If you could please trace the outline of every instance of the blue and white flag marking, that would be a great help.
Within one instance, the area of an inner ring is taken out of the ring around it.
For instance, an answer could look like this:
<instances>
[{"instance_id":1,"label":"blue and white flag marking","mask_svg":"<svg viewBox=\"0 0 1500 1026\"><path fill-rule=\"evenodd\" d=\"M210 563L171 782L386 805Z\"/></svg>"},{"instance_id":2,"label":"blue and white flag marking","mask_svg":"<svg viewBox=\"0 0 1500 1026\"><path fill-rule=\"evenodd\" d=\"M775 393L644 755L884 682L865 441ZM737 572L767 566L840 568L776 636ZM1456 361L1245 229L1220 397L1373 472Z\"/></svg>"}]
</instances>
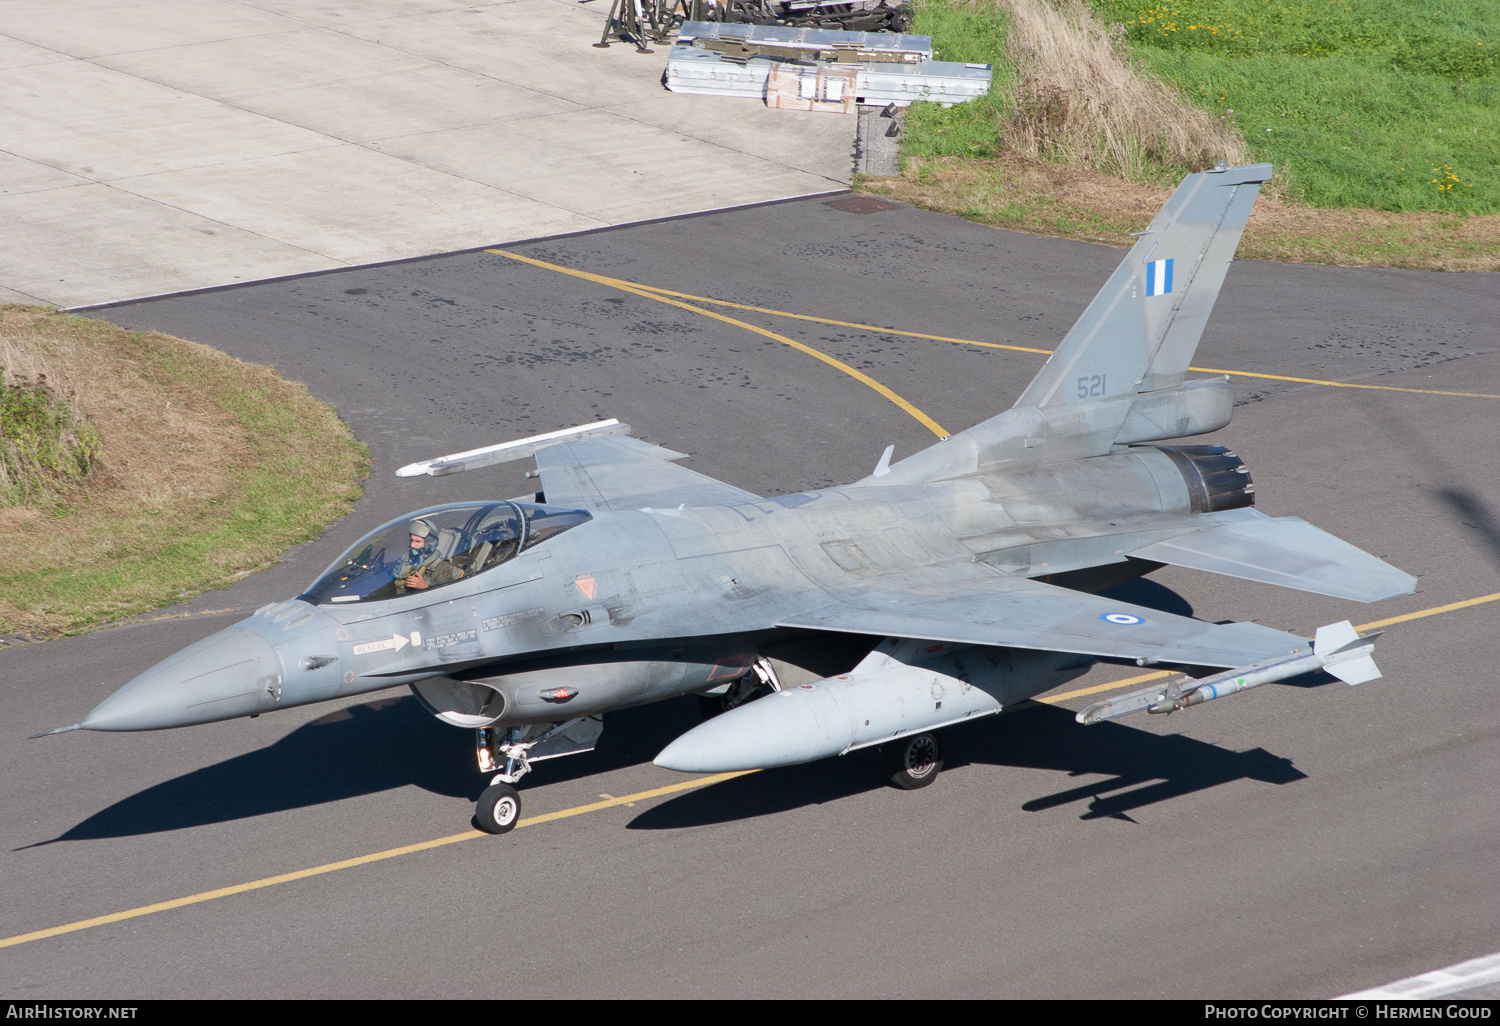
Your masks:
<instances>
[{"instance_id":1,"label":"blue and white flag marking","mask_svg":"<svg viewBox=\"0 0 1500 1026\"><path fill-rule=\"evenodd\" d=\"M1173 275L1173 258L1163 259L1146 263L1146 297L1172 293Z\"/></svg>"}]
</instances>

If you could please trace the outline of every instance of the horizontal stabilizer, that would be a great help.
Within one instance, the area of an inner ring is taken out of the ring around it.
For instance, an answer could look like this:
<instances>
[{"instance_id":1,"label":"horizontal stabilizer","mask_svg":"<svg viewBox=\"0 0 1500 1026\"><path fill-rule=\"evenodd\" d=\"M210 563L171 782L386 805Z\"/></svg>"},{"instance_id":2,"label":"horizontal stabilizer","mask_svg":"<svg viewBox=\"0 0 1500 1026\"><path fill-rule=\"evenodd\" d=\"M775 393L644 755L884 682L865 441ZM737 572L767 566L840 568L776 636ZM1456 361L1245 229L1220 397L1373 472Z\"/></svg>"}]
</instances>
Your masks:
<instances>
[{"instance_id":1,"label":"horizontal stabilizer","mask_svg":"<svg viewBox=\"0 0 1500 1026\"><path fill-rule=\"evenodd\" d=\"M1202 531L1150 544L1129 553L1133 557L1320 594L1368 603L1414 592L1417 579L1295 516L1272 518L1250 508L1200 516L1214 525Z\"/></svg>"}]
</instances>

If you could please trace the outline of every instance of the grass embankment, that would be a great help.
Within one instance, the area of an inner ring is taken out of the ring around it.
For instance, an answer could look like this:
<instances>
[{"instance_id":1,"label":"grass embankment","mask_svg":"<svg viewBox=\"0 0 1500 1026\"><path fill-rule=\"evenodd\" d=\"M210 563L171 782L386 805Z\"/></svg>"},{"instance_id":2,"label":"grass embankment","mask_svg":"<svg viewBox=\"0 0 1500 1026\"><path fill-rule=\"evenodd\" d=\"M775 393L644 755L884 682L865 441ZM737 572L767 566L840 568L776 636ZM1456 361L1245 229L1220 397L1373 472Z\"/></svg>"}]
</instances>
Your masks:
<instances>
[{"instance_id":1,"label":"grass embankment","mask_svg":"<svg viewBox=\"0 0 1500 1026\"><path fill-rule=\"evenodd\" d=\"M0 306L0 432L0 452L8 475L0 490L0 633L44 638L76 632L177 601L269 565L289 546L312 537L351 508L368 465L368 454L330 407L269 367L247 364L203 345L38 308Z\"/></svg>"},{"instance_id":2,"label":"grass embankment","mask_svg":"<svg viewBox=\"0 0 1500 1026\"><path fill-rule=\"evenodd\" d=\"M1243 257L1448 270L1500 270L1500 114L1500 77L1492 51L1500 51L1500 6L1475 0L1426 7L1407 0L1323 0L1287 5L1276 0L1186 0L1166 5L1137 0L1095 0L1104 20L1077 0L927 0L912 31L930 34L944 59L990 62L998 68L992 97L950 109L915 104L908 118L902 177L863 183L869 190L999 227L1127 245L1182 174L1214 163L1266 159L1278 166L1238 251Z\"/></svg>"},{"instance_id":3,"label":"grass embankment","mask_svg":"<svg viewBox=\"0 0 1500 1026\"><path fill-rule=\"evenodd\" d=\"M1198 0L1163 4L1146 0L1094 0L1102 19L1124 25L1132 54L1143 70L1173 84L1209 111L1226 116L1243 133L1258 159L1274 162L1286 178L1286 195L1302 204L1326 208L1369 208L1390 211L1500 213L1500 4L1490 0Z\"/></svg>"}]
</instances>

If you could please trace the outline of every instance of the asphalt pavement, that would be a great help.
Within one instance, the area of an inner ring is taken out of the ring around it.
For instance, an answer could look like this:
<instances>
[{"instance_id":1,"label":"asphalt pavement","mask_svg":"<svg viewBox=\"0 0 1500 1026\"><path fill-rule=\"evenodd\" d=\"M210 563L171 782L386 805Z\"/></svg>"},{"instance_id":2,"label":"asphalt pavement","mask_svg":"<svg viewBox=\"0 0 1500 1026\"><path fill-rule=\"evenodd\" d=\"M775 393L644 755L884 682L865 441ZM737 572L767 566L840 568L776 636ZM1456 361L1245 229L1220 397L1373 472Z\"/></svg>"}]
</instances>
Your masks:
<instances>
[{"instance_id":1,"label":"asphalt pavement","mask_svg":"<svg viewBox=\"0 0 1500 1026\"><path fill-rule=\"evenodd\" d=\"M1043 704L949 733L947 769L932 788L906 793L879 786L872 752L659 794L690 779L652 766L653 755L697 718L691 698L615 714L596 753L544 764L525 780L523 817L568 813L497 838L464 835L481 786L469 733L438 724L404 690L169 733L24 737L75 720L133 674L267 601L294 595L361 532L413 508L467 497L529 493L521 463L444 479L395 480L392 470L412 461L605 416L628 420L638 435L693 455L687 466L765 495L867 475L888 443L902 456L932 441L934 432L867 385L782 339L816 349L876 379L951 432L1012 403L1045 356L911 334L1038 349L1053 347L1122 257L1118 249L997 231L908 207L856 215L815 198L627 227L512 247L531 259L741 307L676 297L693 310L483 250L115 306L95 312L128 327L168 331L280 369L334 404L372 450L376 465L357 511L268 571L132 626L0 652L0 941L229 887L233 893L0 947L4 996L383 996L1328 997L1500 951L1495 872L1500 706L1491 680L1497 603L1470 605L1391 624L1375 650L1384 678L1358 686L1280 684L1183 714L1080 727L1071 714L1093 696ZM1252 620L1303 632L1345 618L1362 625L1500 593L1500 464L1494 444L1500 377L1500 277L1240 262L1232 267L1196 364L1240 373L1234 423L1214 437L1245 457L1264 512L1300 515L1420 577L1418 593L1372 607L1168 568L1128 590L1128 599L1210 620ZM1140 671L1102 666L1067 690L1102 685Z\"/></svg>"}]
</instances>

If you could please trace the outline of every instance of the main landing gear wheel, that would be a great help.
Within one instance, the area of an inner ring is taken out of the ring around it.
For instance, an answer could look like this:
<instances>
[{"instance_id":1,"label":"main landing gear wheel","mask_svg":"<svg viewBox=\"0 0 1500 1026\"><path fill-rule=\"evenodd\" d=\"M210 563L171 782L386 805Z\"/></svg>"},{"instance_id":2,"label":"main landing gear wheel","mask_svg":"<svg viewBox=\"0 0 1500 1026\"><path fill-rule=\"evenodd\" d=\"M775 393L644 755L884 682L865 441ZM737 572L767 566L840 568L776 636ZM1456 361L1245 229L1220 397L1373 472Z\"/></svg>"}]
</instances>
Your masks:
<instances>
[{"instance_id":1,"label":"main landing gear wheel","mask_svg":"<svg viewBox=\"0 0 1500 1026\"><path fill-rule=\"evenodd\" d=\"M943 756L941 735L935 731L913 735L890 742L882 746L883 776L894 787L906 790L915 790L931 784L938 777L943 765Z\"/></svg>"},{"instance_id":2,"label":"main landing gear wheel","mask_svg":"<svg viewBox=\"0 0 1500 1026\"><path fill-rule=\"evenodd\" d=\"M476 806L475 823L480 830L493 834L502 834L514 828L519 818L520 800L518 790L507 784L499 782L490 785L481 795Z\"/></svg>"}]
</instances>

